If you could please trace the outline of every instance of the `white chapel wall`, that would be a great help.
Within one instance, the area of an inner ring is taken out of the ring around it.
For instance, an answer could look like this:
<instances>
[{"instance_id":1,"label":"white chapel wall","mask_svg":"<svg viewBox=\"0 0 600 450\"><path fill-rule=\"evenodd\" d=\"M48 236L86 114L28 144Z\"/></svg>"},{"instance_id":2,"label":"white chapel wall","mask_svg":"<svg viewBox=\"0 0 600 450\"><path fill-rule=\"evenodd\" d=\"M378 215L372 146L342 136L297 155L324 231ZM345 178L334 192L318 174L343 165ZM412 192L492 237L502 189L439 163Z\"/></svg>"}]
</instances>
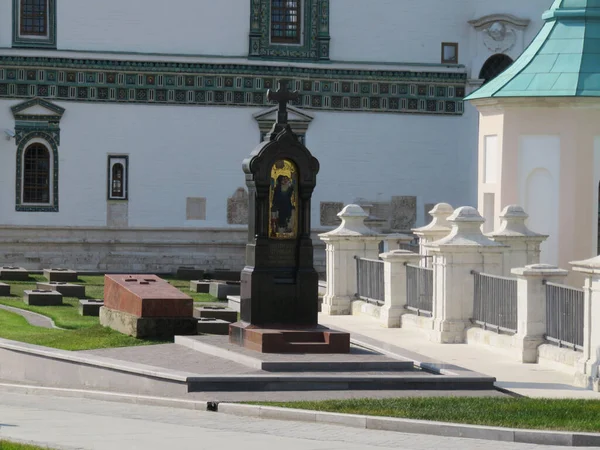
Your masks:
<instances>
[{"instance_id":1,"label":"white chapel wall","mask_svg":"<svg viewBox=\"0 0 600 450\"><path fill-rule=\"evenodd\" d=\"M531 42L541 27L542 23L541 14L552 5L553 0L457 0L418 0L410 1L388 0L332 0L330 4L331 56L332 60L423 63L440 64L441 42L457 42L459 46L459 62L469 66L476 48L472 41L472 28L468 21L492 14L510 14L532 20L524 35L525 47Z\"/></svg>"},{"instance_id":2,"label":"white chapel wall","mask_svg":"<svg viewBox=\"0 0 600 450\"><path fill-rule=\"evenodd\" d=\"M227 227L227 200L237 188L245 185L241 164L259 142L259 128L252 116L258 108L117 105L56 102L67 110L61 121L61 144L59 148L59 212L15 212L15 176L16 146L14 140L0 139L0 164L6 174L0 181L0 215L5 225L105 226L107 215L107 154L129 155L129 188L128 223L130 227ZM322 164L317 189L313 198L313 226L319 227L320 202L351 202L360 197L373 201L389 201L392 195L418 196L417 223L422 225L424 204L445 201L455 204L476 203L470 195L475 179L468 174L473 155L468 151L470 136L461 130L469 118L387 114L321 112L311 111L315 117L307 133L306 144ZM186 220L186 201L187 197L207 199L206 220ZM15 124L9 109L16 101L0 101L0 123L11 129Z\"/></svg>"},{"instance_id":3,"label":"white chapel wall","mask_svg":"<svg viewBox=\"0 0 600 450\"><path fill-rule=\"evenodd\" d=\"M541 246L541 263L559 265L559 241L560 175L561 142L559 136L521 136L520 141L519 164L519 182L520 202L529 215L528 228L550 236Z\"/></svg>"}]
</instances>

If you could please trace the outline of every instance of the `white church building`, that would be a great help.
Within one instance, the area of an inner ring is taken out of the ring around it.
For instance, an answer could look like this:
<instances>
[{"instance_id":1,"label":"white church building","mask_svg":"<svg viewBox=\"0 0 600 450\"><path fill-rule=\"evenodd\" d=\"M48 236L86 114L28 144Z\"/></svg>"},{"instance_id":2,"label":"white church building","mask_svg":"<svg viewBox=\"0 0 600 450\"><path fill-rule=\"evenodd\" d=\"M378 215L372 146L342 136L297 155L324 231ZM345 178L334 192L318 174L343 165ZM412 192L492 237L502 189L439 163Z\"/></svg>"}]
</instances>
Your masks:
<instances>
[{"instance_id":1,"label":"white church building","mask_svg":"<svg viewBox=\"0 0 600 450\"><path fill-rule=\"evenodd\" d=\"M365 206L381 229L406 230L423 224L430 204L477 205L477 110L462 99L505 68L522 53L543 26L541 16L554 0L171 0L105 0L98 2L67 0L0 0L0 264L18 264L31 269L68 265L90 270L170 271L180 265L237 269L243 266L247 218L245 184L241 165L275 120L275 106L267 102L266 91L285 78L301 96L290 108L291 125L321 164L312 212L315 233L332 227L343 204L357 202Z\"/></svg>"}]
</instances>

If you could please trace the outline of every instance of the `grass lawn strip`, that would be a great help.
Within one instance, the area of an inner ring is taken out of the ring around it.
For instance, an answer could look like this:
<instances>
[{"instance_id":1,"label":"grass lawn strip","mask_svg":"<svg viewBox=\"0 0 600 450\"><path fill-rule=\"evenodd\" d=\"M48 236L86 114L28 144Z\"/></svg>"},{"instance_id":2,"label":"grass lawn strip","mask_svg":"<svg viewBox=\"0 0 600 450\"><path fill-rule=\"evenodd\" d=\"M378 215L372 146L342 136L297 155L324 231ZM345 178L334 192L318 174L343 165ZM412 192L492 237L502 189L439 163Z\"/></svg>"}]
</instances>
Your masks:
<instances>
[{"instance_id":1,"label":"grass lawn strip","mask_svg":"<svg viewBox=\"0 0 600 450\"><path fill-rule=\"evenodd\" d=\"M32 275L29 281L10 281L12 295L8 297L0 297L0 304L34 312L51 318L57 326L65 330L45 329L29 325L24 318L16 314L0 310L0 338L7 339L64 350L85 350L156 344L166 341L143 340L124 335L109 328L101 327L98 317L84 317L79 314L79 298L63 297L63 306L51 306L43 307L26 305L23 301L23 291L36 289L36 283L48 281L41 275ZM77 284L86 285L86 298L95 299L102 299L104 295L104 276L80 276ZM174 286L193 297L195 302L211 302L217 300L208 294L194 294L189 291L189 282L169 278L168 281Z\"/></svg>"},{"instance_id":2,"label":"grass lawn strip","mask_svg":"<svg viewBox=\"0 0 600 450\"><path fill-rule=\"evenodd\" d=\"M600 432L600 401L594 400L566 399L497 398L429 397L424 398L368 399L334 400L311 402L293 402L281 403L277 402L259 403L251 402L255 404L327 412L412 419L511 428L579 432Z\"/></svg>"},{"instance_id":3,"label":"grass lawn strip","mask_svg":"<svg viewBox=\"0 0 600 450\"><path fill-rule=\"evenodd\" d=\"M0 450L51 450L47 447L42 447L31 445L14 443L7 441L0 440Z\"/></svg>"}]
</instances>

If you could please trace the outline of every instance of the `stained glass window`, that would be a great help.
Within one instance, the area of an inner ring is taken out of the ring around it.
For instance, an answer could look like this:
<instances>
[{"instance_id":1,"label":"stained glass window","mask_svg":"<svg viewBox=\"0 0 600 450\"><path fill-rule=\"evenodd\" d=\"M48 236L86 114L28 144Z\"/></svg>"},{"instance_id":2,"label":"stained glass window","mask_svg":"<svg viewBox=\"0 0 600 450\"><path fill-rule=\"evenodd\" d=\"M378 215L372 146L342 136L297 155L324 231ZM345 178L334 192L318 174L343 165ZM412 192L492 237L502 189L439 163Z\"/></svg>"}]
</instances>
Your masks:
<instances>
[{"instance_id":1,"label":"stained glass window","mask_svg":"<svg viewBox=\"0 0 600 450\"><path fill-rule=\"evenodd\" d=\"M48 22L48 7L47 0L21 0L20 21L20 31L22 35L47 36L48 32L47 26Z\"/></svg>"},{"instance_id":2,"label":"stained glass window","mask_svg":"<svg viewBox=\"0 0 600 450\"><path fill-rule=\"evenodd\" d=\"M301 9L301 0L272 0L271 7L271 41L279 43L300 43Z\"/></svg>"}]
</instances>

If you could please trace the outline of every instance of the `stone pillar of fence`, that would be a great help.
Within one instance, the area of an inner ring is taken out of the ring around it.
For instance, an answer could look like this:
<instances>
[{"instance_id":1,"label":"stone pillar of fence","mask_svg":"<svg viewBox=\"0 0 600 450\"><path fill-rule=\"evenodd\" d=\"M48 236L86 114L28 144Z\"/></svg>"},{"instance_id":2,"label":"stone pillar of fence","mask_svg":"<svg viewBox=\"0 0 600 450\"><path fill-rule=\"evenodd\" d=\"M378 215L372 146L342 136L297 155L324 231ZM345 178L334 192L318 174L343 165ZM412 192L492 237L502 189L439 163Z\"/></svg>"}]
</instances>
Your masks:
<instances>
[{"instance_id":1,"label":"stone pillar of fence","mask_svg":"<svg viewBox=\"0 0 600 450\"><path fill-rule=\"evenodd\" d=\"M388 328L393 328L400 327L401 323L401 316L406 312L405 307L407 303L407 275L406 264L417 264L421 255L405 250L396 250L379 255L384 262L384 281L385 303L380 312L380 320L383 325Z\"/></svg>"},{"instance_id":2,"label":"stone pillar of fence","mask_svg":"<svg viewBox=\"0 0 600 450\"><path fill-rule=\"evenodd\" d=\"M527 363L536 363L538 359L538 348L544 341L544 335L546 331L546 289L545 282L562 283L569 272L555 266L543 264L535 264L520 268L515 268L510 272L517 277L517 332L513 338L513 346L517 351L517 357L520 362Z\"/></svg>"},{"instance_id":3,"label":"stone pillar of fence","mask_svg":"<svg viewBox=\"0 0 600 450\"><path fill-rule=\"evenodd\" d=\"M495 275L501 275L504 246L484 236L480 229L485 220L474 207L460 207L447 220L452 226L450 234L442 239L426 245L433 258L433 309L434 329L430 339L440 343L465 343L466 331L470 325L470 320L473 316L474 294L474 279L472 273L474 271Z\"/></svg>"},{"instance_id":4,"label":"stone pillar of fence","mask_svg":"<svg viewBox=\"0 0 600 450\"><path fill-rule=\"evenodd\" d=\"M382 236L369 228L363 223L368 216L359 205L347 205L338 215L342 221L341 225L333 231L319 235L320 239L326 244L326 274L327 282L326 293L323 299L322 312L329 315L351 315L351 302L355 297L357 290L357 274L355 257L378 259L379 245L382 240Z\"/></svg>"},{"instance_id":5,"label":"stone pillar of fence","mask_svg":"<svg viewBox=\"0 0 600 450\"><path fill-rule=\"evenodd\" d=\"M429 213L433 219L429 224L423 227L414 229L412 230L419 240L419 252L423 258L420 263L424 267L431 267L431 262L430 258L425 258L430 255L426 244L437 241L447 236L451 230L451 225L447 220L454 212L452 206L446 203L438 203Z\"/></svg>"},{"instance_id":6,"label":"stone pillar of fence","mask_svg":"<svg viewBox=\"0 0 600 450\"><path fill-rule=\"evenodd\" d=\"M504 267L503 271L505 276L510 276L511 269L516 268L521 268L530 265L539 264L540 260L540 246L549 236L537 233L531 230L526 226L525 222L529 216L520 206L514 205L510 205L503 210L500 216L501 221L499 229L487 235L491 238L491 239L508 247L504 255Z\"/></svg>"},{"instance_id":7,"label":"stone pillar of fence","mask_svg":"<svg viewBox=\"0 0 600 450\"><path fill-rule=\"evenodd\" d=\"M414 241L414 237L410 235L401 233L395 233L391 234L388 234L383 237L384 242L386 242L386 247L388 252L401 249L407 250L407 247Z\"/></svg>"},{"instance_id":8,"label":"stone pillar of fence","mask_svg":"<svg viewBox=\"0 0 600 450\"><path fill-rule=\"evenodd\" d=\"M583 354L576 367L575 383L580 386L588 388L592 388L596 391L600 391L600 276L600 256L588 260L571 263L575 271L583 273L586 276L584 288L584 315L583 338Z\"/></svg>"}]
</instances>

